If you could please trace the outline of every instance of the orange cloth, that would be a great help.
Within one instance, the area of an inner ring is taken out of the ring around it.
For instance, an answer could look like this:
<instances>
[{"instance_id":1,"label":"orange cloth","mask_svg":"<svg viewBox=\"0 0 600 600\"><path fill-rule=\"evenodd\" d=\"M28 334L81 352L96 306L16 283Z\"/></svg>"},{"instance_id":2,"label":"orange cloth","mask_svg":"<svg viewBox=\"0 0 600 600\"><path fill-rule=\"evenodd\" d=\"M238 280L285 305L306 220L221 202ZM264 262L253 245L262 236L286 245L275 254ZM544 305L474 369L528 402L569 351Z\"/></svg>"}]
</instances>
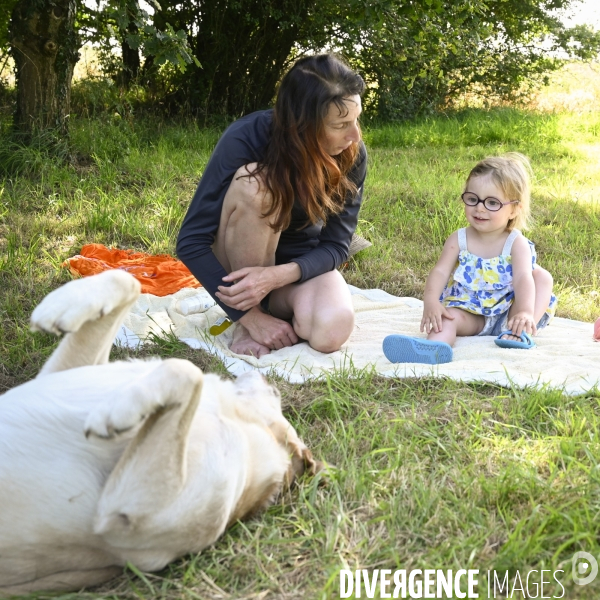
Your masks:
<instances>
[{"instance_id":1,"label":"orange cloth","mask_svg":"<svg viewBox=\"0 0 600 600\"><path fill-rule=\"evenodd\" d=\"M66 260L63 266L68 266L72 274L76 276L91 276L110 269L122 269L132 274L142 284L142 293L147 293L159 296L166 296L186 287L196 288L202 286L182 262L169 255L151 255L131 250L110 249L101 244L89 244L82 247L80 254Z\"/></svg>"}]
</instances>

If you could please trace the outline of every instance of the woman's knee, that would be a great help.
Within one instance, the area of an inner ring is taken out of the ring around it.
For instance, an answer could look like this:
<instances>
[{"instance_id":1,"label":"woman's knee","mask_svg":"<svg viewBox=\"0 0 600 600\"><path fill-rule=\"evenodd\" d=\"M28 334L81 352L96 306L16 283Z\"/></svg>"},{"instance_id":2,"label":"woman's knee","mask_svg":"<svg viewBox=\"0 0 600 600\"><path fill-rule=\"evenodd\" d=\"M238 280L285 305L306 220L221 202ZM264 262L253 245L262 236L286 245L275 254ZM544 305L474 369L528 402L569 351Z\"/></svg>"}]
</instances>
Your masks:
<instances>
[{"instance_id":1,"label":"woman's knee","mask_svg":"<svg viewBox=\"0 0 600 600\"><path fill-rule=\"evenodd\" d=\"M344 343L349 339L354 327L354 310L350 307L338 308L333 311L323 311L313 316L311 323L310 330L306 338L312 348L323 353L329 353L339 350Z\"/></svg>"}]
</instances>

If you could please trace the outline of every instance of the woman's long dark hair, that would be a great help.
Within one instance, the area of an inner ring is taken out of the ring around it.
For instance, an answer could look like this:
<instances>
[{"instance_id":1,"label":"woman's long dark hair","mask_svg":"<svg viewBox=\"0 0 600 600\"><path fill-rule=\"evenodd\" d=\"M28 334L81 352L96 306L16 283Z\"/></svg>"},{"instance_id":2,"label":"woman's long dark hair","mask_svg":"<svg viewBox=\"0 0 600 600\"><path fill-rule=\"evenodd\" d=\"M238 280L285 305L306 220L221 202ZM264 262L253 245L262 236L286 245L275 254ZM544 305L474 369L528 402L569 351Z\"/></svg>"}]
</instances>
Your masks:
<instances>
[{"instance_id":1,"label":"woman's long dark hair","mask_svg":"<svg viewBox=\"0 0 600 600\"><path fill-rule=\"evenodd\" d=\"M344 99L363 93L365 86L363 79L332 53L300 58L283 78L280 84L273 113L272 135L263 160L259 163L254 175L261 174L263 182L272 197L271 207L264 213L265 218L273 215L271 225L275 231L286 229L289 225L293 203L296 196L306 212L310 223L326 222L328 216L342 211L347 193L356 193L356 186L346 177L357 157L359 144L355 143L335 157L327 154L319 142L324 132L324 121L332 104L339 108L342 115L348 114Z\"/></svg>"}]
</instances>

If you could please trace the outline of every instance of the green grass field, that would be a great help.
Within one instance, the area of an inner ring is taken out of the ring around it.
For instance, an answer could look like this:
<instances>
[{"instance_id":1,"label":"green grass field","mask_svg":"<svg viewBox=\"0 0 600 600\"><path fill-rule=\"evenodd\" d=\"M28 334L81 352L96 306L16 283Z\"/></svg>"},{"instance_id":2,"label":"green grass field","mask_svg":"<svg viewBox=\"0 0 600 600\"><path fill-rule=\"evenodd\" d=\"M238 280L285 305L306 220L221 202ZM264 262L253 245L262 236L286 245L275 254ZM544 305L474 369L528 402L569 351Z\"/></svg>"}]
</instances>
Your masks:
<instances>
[{"instance_id":1,"label":"green grass field","mask_svg":"<svg viewBox=\"0 0 600 600\"><path fill-rule=\"evenodd\" d=\"M317 457L334 466L327 476L304 481L263 516L234 526L214 546L197 556L187 556L157 575L129 571L100 590L56 596L63 599L339 599L339 569L479 569L479 598L488 597L485 573L489 570L523 576L532 569L556 571L564 589L546 583L545 596L589 600L600 597L600 580L581 588L571 580L571 556L578 550L600 555L600 411L598 390L575 398L547 390L515 390L435 379L385 379L368 372L346 372L298 387L279 381L287 416ZM540 263L554 275L560 316L592 322L600 313L600 110L552 112L499 108L488 111L472 109L411 123L365 128L370 168L359 230L374 245L356 256L343 271L349 283L365 288L378 287L397 295L419 296L446 237L464 223L459 196L467 173L479 158L508 150L528 155L534 168L533 205L534 226L527 234L536 244ZM173 252L177 230L220 130L201 130L193 123L172 123L156 120L128 120L108 115L89 120L74 118L71 131L78 159L68 166L49 158L41 147L2 154L7 174L0 181L0 392L33 377L57 341L28 331L28 315L45 294L71 278L61 263L86 243L94 242L156 253ZM218 360L167 338L137 353L117 350L113 358L154 355L186 357L207 370L227 373Z\"/></svg>"}]
</instances>

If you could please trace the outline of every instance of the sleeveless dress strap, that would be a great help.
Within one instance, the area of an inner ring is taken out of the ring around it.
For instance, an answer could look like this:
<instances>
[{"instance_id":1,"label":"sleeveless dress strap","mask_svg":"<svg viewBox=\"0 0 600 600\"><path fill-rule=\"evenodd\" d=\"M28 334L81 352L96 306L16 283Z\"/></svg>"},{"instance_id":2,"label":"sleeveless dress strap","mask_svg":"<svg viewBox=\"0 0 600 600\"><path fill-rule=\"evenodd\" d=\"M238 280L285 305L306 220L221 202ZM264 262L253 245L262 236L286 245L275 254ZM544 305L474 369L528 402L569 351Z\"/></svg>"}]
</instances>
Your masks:
<instances>
[{"instance_id":1,"label":"sleeveless dress strap","mask_svg":"<svg viewBox=\"0 0 600 600\"><path fill-rule=\"evenodd\" d=\"M518 236L521 232L517 229L513 229L506 240L502 251L502 255L511 255L512 246L514 241Z\"/></svg>"},{"instance_id":2,"label":"sleeveless dress strap","mask_svg":"<svg viewBox=\"0 0 600 600\"><path fill-rule=\"evenodd\" d=\"M460 251L467 251L467 249L466 228L462 228L457 231L458 236L459 248Z\"/></svg>"}]
</instances>

